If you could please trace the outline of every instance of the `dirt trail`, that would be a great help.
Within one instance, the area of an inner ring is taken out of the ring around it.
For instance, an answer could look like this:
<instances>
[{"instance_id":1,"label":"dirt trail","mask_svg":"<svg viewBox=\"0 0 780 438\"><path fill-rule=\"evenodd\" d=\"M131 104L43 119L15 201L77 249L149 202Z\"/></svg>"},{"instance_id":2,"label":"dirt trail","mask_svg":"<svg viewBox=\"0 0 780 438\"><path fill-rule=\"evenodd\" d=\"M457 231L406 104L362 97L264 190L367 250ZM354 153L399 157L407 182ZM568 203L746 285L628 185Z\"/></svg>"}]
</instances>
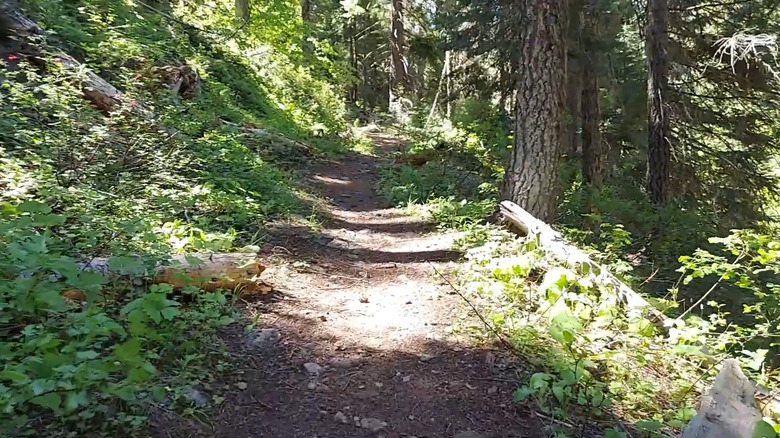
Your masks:
<instances>
[{"instance_id":1,"label":"dirt trail","mask_svg":"<svg viewBox=\"0 0 780 438\"><path fill-rule=\"evenodd\" d=\"M448 272L461 255L450 249L457 233L436 233L430 224L396 209L387 209L375 191L376 168L388 150L398 147L398 138L376 134L373 138L380 151L380 158L355 154L338 162L318 163L303 172L306 179L330 201L325 224L320 232L285 226L274 231L273 241L262 252L269 266L268 278L280 292L270 300L248 304L246 312L257 319L259 330L249 334L239 332L226 334L234 354L241 356L242 368L224 376L231 388L219 412L203 425L193 421L171 436L314 438L349 437L436 437L485 438L541 436L539 424L512 402L512 393L519 383L513 367L504 365L500 352L468 344L468 340L453 334L453 322L466 315L459 298L434 271Z\"/></svg>"}]
</instances>

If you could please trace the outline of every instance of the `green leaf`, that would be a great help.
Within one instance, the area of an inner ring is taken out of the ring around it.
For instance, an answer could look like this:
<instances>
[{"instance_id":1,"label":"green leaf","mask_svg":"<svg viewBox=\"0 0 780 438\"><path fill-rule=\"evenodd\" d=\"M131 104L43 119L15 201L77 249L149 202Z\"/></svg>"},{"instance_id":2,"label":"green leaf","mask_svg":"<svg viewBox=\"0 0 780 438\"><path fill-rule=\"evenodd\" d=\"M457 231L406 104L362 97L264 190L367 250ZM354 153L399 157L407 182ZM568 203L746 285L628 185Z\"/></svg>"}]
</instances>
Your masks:
<instances>
[{"instance_id":1,"label":"green leaf","mask_svg":"<svg viewBox=\"0 0 780 438\"><path fill-rule=\"evenodd\" d=\"M49 408L55 411L58 411L60 407L62 401L60 395L56 393L49 393L35 397L30 400L34 404Z\"/></svg>"},{"instance_id":2,"label":"green leaf","mask_svg":"<svg viewBox=\"0 0 780 438\"><path fill-rule=\"evenodd\" d=\"M752 438L777 438L778 436L773 427L773 426L765 421L761 420L761 421L757 422L753 431Z\"/></svg>"},{"instance_id":3,"label":"green leaf","mask_svg":"<svg viewBox=\"0 0 780 438\"><path fill-rule=\"evenodd\" d=\"M76 357L81 360L88 360L93 359L98 357L99 355L96 351L92 350L88 350L86 351L76 352Z\"/></svg>"},{"instance_id":4,"label":"green leaf","mask_svg":"<svg viewBox=\"0 0 780 438\"><path fill-rule=\"evenodd\" d=\"M29 379L25 374L12 370L8 369L6 370L0 371L0 378L8 380L17 383L27 382Z\"/></svg>"},{"instance_id":5,"label":"green leaf","mask_svg":"<svg viewBox=\"0 0 780 438\"><path fill-rule=\"evenodd\" d=\"M53 380L37 379L32 382L31 388L33 392L33 395L39 395L45 392L52 391L56 386L56 382Z\"/></svg>"},{"instance_id":6,"label":"green leaf","mask_svg":"<svg viewBox=\"0 0 780 438\"><path fill-rule=\"evenodd\" d=\"M524 386L524 387L519 388L514 392L514 396L513 397L515 402L519 402L526 399L529 396L534 393L534 390L532 389L528 386Z\"/></svg>"},{"instance_id":7,"label":"green leaf","mask_svg":"<svg viewBox=\"0 0 780 438\"><path fill-rule=\"evenodd\" d=\"M139 338L131 338L131 339L115 348L114 352L116 356L120 361L125 362L131 362L138 359L138 356L140 352L141 342Z\"/></svg>"},{"instance_id":8,"label":"green leaf","mask_svg":"<svg viewBox=\"0 0 780 438\"><path fill-rule=\"evenodd\" d=\"M551 337L567 348L571 347L575 339L576 334L582 329L581 323L579 321L570 311L564 310L553 317L550 323L549 332Z\"/></svg>"},{"instance_id":9,"label":"green leaf","mask_svg":"<svg viewBox=\"0 0 780 438\"><path fill-rule=\"evenodd\" d=\"M163 317L167 320L173 320L173 319L178 313L178 309L175 307L166 307L160 312Z\"/></svg>"},{"instance_id":10,"label":"green leaf","mask_svg":"<svg viewBox=\"0 0 780 438\"><path fill-rule=\"evenodd\" d=\"M40 213L47 214L51 213L52 209L46 204L38 201L25 201L18 205L17 210L21 212L34 213Z\"/></svg>"},{"instance_id":11,"label":"green leaf","mask_svg":"<svg viewBox=\"0 0 780 438\"><path fill-rule=\"evenodd\" d=\"M78 392L70 392L66 394L64 408L66 412L72 412L80 406L86 405L88 403L88 399L86 391L80 391Z\"/></svg>"}]
</instances>

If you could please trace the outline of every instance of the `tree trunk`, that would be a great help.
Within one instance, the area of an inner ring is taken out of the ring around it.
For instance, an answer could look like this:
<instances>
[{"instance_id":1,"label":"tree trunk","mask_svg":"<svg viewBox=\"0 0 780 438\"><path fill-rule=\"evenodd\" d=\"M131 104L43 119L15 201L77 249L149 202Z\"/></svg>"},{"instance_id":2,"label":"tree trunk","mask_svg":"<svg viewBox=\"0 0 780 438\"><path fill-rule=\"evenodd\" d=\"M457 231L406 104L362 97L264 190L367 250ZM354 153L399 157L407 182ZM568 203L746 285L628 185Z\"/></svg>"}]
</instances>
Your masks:
<instances>
[{"instance_id":1,"label":"tree trunk","mask_svg":"<svg viewBox=\"0 0 780 438\"><path fill-rule=\"evenodd\" d=\"M518 59L514 146L507 169L501 198L513 201L540 219L548 222L553 216L557 205L558 176L564 115L564 99L566 60L564 38L561 32L564 12L563 0L525 0L519 7L523 24Z\"/></svg>"},{"instance_id":2,"label":"tree trunk","mask_svg":"<svg viewBox=\"0 0 780 438\"><path fill-rule=\"evenodd\" d=\"M582 35L582 10L584 5L582 0L572 0L569 4L568 37L568 54L566 94L566 110L567 114L566 125L566 146L565 151L569 157L578 157L582 150L580 134L581 118L581 102L583 91L583 58L583 48L581 43Z\"/></svg>"},{"instance_id":3,"label":"tree trunk","mask_svg":"<svg viewBox=\"0 0 780 438\"><path fill-rule=\"evenodd\" d=\"M451 76L452 68L452 61L451 52L449 49L445 54L445 60L446 72L445 76L446 82L446 116L447 120L451 120L452 110L452 74Z\"/></svg>"},{"instance_id":4,"label":"tree trunk","mask_svg":"<svg viewBox=\"0 0 780 438\"><path fill-rule=\"evenodd\" d=\"M588 0L585 6L582 23L582 89L581 98L582 132L582 172L585 185L585 213L598 214L593 208L593 199L602 187L604 168L604 150L600 127L601 114L600 109L600 93L597 66L599 65L600 51L598 44L599 31L598 26L598 13L596 4L597 0ZM587 219L588 226L595 234L599 233L600 220Z\"/></svg>"},{"instance_id":5,"label":"tree trunk","mask_svg":"<svg viewBox=\"0 0 780 438\"><path fill-rule=\"evenodd\" d=\"M244 21L244 22L248 21L250 17L250 13L249 0L235 0L236 17L240 20Z\"/></svg>"},{"instance_id":6,"label":"tree trunk","mask_svg":"<svg viewBox=\"0 0 780 438\"><path fill-rule=\"evenodd\" d=\"M407 73L406 61L404 56L405 38L405 33L403 17L403 11L404 5L403 0L391 0L391 30L389 42L390 50L389 112L399 118L403 118L403 110L400 99L402 88L407 82Z\"/></svg>"},{"instance_id":7,"label":"tree trunk","mask_svg":"<svg viewBox=\"0 0 780 438\"><path fill-rule=\"evenodd\" d=\"M668 82L668 9L667 0L648 0L648 16L647 43L646 47L647 53L649 77L648 82L649 118L648 123L648 160L647 185L651 200L655 205L664 205L668 203L670 195L670 170L671 152L669 119Z\"/></svg>"},{"instance_id":8,"label":"tree trunk","mask_svg":"<svg viewBox=\"0 0 780 438\"><path fill-rule=\"evenodd\" d=\"M302 0L301 7L301 17L303 22L306 23L310 21L311 19L312 0Z\"/></svg>"},{"instance_id":9,"label":"tree trunk","mask_svg":"<svg viewBox=\"0 0 780 438\"><path fill-rule=\"evenodd\" d=\"M600 127L601 114L600 109L600 93L597 68L599 64L598 31L598 18L595 4L597 0L589 0L583 22L583 49L584 60L582 71L582 88L581 101L582 129L583 179L594 190L600 189L603 181L604 157L604 150Z\"/></svg>"}]
</instances>

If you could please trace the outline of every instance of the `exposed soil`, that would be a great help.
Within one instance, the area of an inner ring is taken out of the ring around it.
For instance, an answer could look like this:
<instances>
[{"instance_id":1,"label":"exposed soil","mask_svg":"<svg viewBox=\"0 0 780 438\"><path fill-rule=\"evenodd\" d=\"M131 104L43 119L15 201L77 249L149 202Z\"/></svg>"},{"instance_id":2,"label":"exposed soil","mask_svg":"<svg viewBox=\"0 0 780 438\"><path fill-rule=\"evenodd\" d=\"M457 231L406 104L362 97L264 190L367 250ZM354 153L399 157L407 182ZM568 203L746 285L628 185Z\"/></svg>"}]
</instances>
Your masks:
<instances>
[{"instance_id":1,"label":"exposed soil","mask_svg":"<svg viewBox=\"0 0 780 438\"><path fill-rule=\"evenodd\" d=\"M443 279L462 255L450 249L457 233L439 233L422 219L385 206L375 191L376 169L386 152L399 146L399 140L389 135L374 135L380 158L355 154L337 162L320 162L301 172L316 190L329 199L325 223L319 232L293 227L277 227L271 242L261 251L269 267L266 277L279 292L267 300L246 304L245 312L258 321L259 332L246 334L238 328L225 334L233 353L240 358L240 368L226 373L224 383L232 386L220 408L206 421L178 420L175 428L161 421L154 426L156 436L179 436L312 438L380 436L387 437L435 437L484 438L544 436L537 416L513 404L512 393L521 384L514 367L504 362L501 352L488 346L478 346L452 329L471 323L461 301Z\"/></svg>"}]
</instances>

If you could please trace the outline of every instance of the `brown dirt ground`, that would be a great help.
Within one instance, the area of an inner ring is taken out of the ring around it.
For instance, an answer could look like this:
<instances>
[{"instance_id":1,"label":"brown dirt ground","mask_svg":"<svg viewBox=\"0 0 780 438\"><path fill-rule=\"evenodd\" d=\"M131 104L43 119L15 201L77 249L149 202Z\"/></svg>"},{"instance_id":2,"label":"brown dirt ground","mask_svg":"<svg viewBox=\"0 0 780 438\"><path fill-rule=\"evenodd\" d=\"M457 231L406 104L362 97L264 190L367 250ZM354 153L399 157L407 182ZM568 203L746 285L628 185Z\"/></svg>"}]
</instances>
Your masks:
<instances>
[{"instance_id":1,"label":"brown dirt ground","mask_svg":"<svg viewBox=\"0 0 780 438\"><path fill-rule=\"evenodd\" d=\"M541 437L543 426L533 413L512 403L512 395L522 379L498 349L477 345L453 332L453 323L469 317L460 299L432 267L446 274L462 255L450 249L457 233L436 233L428 222L386 207L375 191L376 168L383 158L355 154L339 162L319 162L301 173L329 202L324 227L317 232L304 228L278 227L262 253L269 267L266 276L279 292L269 299L246 304L244 311L258 322L258 328L275 328L281 340L269 348L251 347L240 327L223 334L234 355L239 358L239 368L227 372L221 385L232 385L223 403L204 420L161 417L154 423L152 435L162 437L296 438L377 437L451 437L472 430L481 438L518 437ZM398 139L388 135L373 135L381 156L400 145ZM375 418L388 424L376 433L355 425L355 418ZM313 378L304 371L303 364L312 362L324 367L319 376ZM236 388L237 381L247 383L244 390ZM347 423L334 417L341 412Z\"/></svg>"}]
</instances>

